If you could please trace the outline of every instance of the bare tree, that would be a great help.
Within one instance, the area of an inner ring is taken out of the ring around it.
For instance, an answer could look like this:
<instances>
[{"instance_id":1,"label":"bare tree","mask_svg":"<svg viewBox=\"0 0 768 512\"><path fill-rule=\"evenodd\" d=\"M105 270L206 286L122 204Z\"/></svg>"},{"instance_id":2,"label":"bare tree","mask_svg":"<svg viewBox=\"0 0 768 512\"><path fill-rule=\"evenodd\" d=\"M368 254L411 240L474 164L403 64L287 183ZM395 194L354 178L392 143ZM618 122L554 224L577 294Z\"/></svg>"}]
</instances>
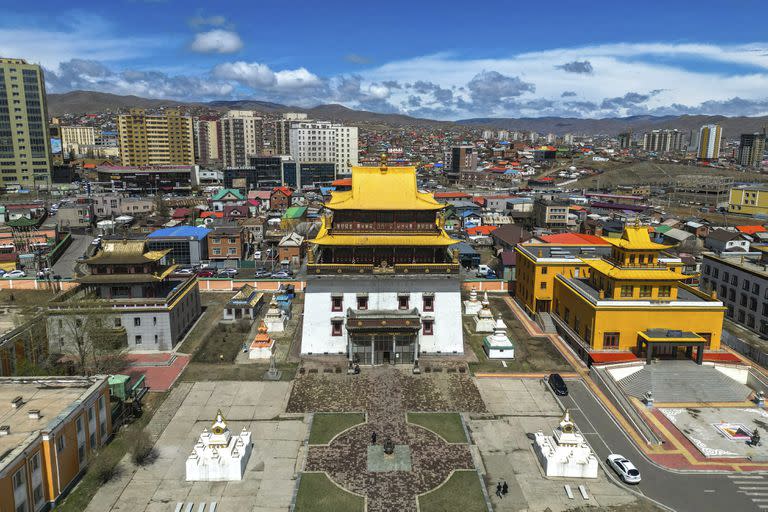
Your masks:
<instances>
[{"instance_id":1,"label":"bare tree","mask_svg":"<svg viewBox=\"0 0 768 512\"><path fill-rule=\"evenodd\" d=\"M99 307L101 304L93 304L86 307L78 308L57 316L59 335L63 340L62 349L66 354L74 357L78 372L84 375L88 375L96 373L115 373L125 367L125 359L126 343L124 330L115 324L115 317L107 307Z\"/></svg>"}]
</instances>

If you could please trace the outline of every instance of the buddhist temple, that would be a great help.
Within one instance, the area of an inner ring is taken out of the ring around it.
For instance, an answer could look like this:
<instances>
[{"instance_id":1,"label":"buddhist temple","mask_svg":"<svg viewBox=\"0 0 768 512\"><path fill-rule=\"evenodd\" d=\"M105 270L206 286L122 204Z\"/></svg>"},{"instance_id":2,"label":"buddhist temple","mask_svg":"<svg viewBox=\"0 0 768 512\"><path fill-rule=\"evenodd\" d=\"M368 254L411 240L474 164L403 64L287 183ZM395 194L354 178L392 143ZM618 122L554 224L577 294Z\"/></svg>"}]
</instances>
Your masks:
<instances>
[{"instance_id":1,"label":"buddhist temple","mask_svg":"<svg viewBox=\"0 0 768 512\"><path fill-rule=\"evenodd\" d=\"M78 317L78 310L83 310L85 315L93 311L99 311L98 317L109 324L103 327L121 331L125 337L127 348L135 351L171 350L184 336L202 312L198 284L195 276L182 276L173 274L178 265L162 263L170 249L152 251L147 248L144 240L109 239L102 242L100 250L93 256L84 261L88 272L76 278L78 285L50 302L48 310L48 328L49 342L54 349L64 351L68 337L65 318Z\"/></svg>"},{"instance_id":2,"label":"buddhist temple","mask_svg":"<svg viewBox=\"0 0 768 512\"><path fill-rule=\"evenodd\" d=\"M333 192L325 207L321 227L315 239L309 241L311 246L307 258L307 283L302 348L302 354L340 354L359 364L413 364L421 353L455 354L463 351L458 256L450 247L458 242L447 234L443 227L442 211L445 206L417 188L415 167L389 167L383 158L379 167L353 167L350 190Z\"/></svg>"}]
</instances>

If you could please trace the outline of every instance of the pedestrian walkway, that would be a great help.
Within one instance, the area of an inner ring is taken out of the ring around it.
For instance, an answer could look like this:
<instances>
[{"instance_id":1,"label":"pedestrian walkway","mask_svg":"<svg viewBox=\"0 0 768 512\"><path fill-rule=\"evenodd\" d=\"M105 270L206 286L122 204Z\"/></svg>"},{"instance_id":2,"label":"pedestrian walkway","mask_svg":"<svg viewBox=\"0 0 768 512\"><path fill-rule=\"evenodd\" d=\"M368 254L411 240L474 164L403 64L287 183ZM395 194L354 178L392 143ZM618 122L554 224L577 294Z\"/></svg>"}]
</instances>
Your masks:
<instances>
[{"instance_id":1,"label":"pedestrian walkway","mask_svg":"<svg viewBox=\"0 0 768 512\"><path fill-rule=\"evenodd\" d=\"M768 510L768 479L765 478L765 474L740 474L738 475L729 475L730 482L735 485L739 493L747 495L755 505L758 510Z\"/></svg>"}]
</instances>

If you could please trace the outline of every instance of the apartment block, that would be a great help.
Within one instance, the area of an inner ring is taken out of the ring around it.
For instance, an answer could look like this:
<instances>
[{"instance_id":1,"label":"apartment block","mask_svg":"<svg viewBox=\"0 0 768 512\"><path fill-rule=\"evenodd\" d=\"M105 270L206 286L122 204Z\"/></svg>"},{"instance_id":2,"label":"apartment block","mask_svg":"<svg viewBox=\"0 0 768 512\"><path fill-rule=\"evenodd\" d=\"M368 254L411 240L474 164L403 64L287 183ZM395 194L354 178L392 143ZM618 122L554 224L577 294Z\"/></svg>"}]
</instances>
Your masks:
<instances>
[{"instance_id":1,"label":"apartment block","mask_svg":"<svg viewBox=\"0 0 768 512\"><path fill-rule=\"evenodd\" d=\"M201 164L208 164L220 161L220 149L221 143L219 137L219 126L218 121L207 119L196 119L193 124L193 128L195 156L195 162Z\"/></svg>"},{"instance_id":2,"label":"apartment block","mask_svg":"<svg viewBox=\"0 0 768 512\"><path fill-rule=\"evenodd\" d=\"M45 86L43 72L40 66L28 63L23 59L0 58L0 186L33 187L50 184L52 161L52 157L50 148Z\"/></svg>"},{"instance_id":3,"label":"apartment block","mask_svg":"<svg viewBox=\"0 0 768 512\"><path fill-rule=\"evenodd\" d=\"M0 378L0 453L4 454L0 462L0 511L37 511L50 508L75 485L99 449L107 443L112 435L109 389L107 376L86 377L18 377Z\"/></svg>"},{"instance_id":4,"label":"apartment block","mask_svg":"<svg viewBox=\"0 0 768 512\"><path fill-rule=\"evenodd\" d=\"M221 158L225 167L238 167L247 165L249 157L259 155L264 148L263 131L263 120L253 111L230 111L220 119L222 153Z\"/></svg>"},{"instance_id":5,"label":"apartment block","mask_svg":"<svg viewBox=\"0 0 768 512\"><path fill-rule=\"evenodd\" d=\"M273 133L272 135L273 143L276 155L286 155L290 154L290 130L292 123L299 121L307 121L307 115L303 113L284 113L282 119L276 120L273 124Z\"/></svg>"},{"instance_id":6,"label":"apartment block","mask_svg":"<svg viewBox=\"0 0 768 512\"><path fill-rule=\"evenodd\" d=\"M81 146L95 146L96 142L96 128L88 126L59 126L62 144L62 149L65 154L73 151L79 154Z\"/></svg>"},{"instance_id":7,"label":"apartment block","mask_svg":"<svg viewBox=\"0 0 768 512\"><path fill-rule=\"evenodd\" d=\"M705 125L700 128L697 155L697 159L706 161L715 160L719 158L722 134L721 125L710 124L709 125Z\"/></svg>"},{"instance_id":8,"label":"apartment block","mask_svg":"<svg viewBox=\"0 0 768 512\"><path fill-rule=\"evenodd\" d=\"M738 154L738 163L743 166L748 167L759 167L763 159L765 148L765 143L766 137L765 133L755 133L751 134L742 134L740 137L740 144Z\"/></svg>"},{"instance_id":9,"label":"apartment block","mask_svg":"<svg viewBox=\"0 0 768 512\"><path fill-rule=\"evenodd\" d=\"M345 126L324 121L309 121L307 122L295 122L291 125L290 134L290 154L299 164L308 163L335 163L337 173L351 173L352 167L358 165L358 128Z\"/></svg>"},{"instance_id":10,"label":"apartment block","mask_svg":"<svg viewBox=\"0 0 768 512\"><path fill-rule=\"evenodd\" d=\"M194 158L193 126L192 118L181 114L178 110L170 109L161 114L148 114L142 109L132 109L129 114L119 116L118 123L120 154L122 165L131 166L194 165Z\"/></svg>"},{"instance_id":11,"label":"apartment block","mask_svg":"<svg viewBox=\"0 0 768 512\"><path fill-rule=\"evenodd\" d=\"M745 186L730 189L728 203L728 211L731 213L747 215L768 215L768 187L762 186Z\"/></svg>"}]
</instances>

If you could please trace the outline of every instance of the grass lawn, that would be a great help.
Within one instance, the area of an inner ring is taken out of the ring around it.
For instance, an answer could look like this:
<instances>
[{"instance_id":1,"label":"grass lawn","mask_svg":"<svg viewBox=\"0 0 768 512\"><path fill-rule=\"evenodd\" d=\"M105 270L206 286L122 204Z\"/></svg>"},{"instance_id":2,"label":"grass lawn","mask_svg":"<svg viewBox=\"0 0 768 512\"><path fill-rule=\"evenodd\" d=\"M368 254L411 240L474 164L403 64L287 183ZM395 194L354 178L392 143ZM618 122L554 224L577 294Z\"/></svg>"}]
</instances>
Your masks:
<instances>
[{"instance_id":1,"label":"grass lawn","mask_svg":"<svg viewBox=\"0 0 768 512\"><path fill-rule=\"evenodd\" d=\"M235 364L230 362L220 363L205 363L192 361L186 368L179 378L180 381L196 382L201 381L223 381L227 380L244 381L257 381L264 380L264 374L269 370L269 363L259 364ZM282 370L281 381L290 381L294 379L298 365L297 363L282 363L276 365L278 370Z\"/></svg>"},{"instance_id":2,"label":"grass lawn","mask_svg":"<svg viewBox=\"0 0 768 512\"><path fill-rule=\"evenodd\" d=\"M407 422L415 424L424 427L434 432L442 437L449 443L466 443L467 441L464 430L461 423L461 419L459 413L421 413L409 412L407 415Z\"/></svg>"},{"instance_id":3,"label":"grass lawn","mask_svg":"<svg viewBox=\"0 0 768 512\"><path fill-rule=\"evenodd\" d=\"M295 512L362 512L364 508L364 499L359 496L346 492L330 481L324 473L302 473L296 501Z\"/></svg>"},{"instance_id":4,"label":"grass lawn","mask_svg":"<svg viewBox=\"0 0 768 512\"><path fill-rule=\"evenodd\" d=\"M364 413L316 413L313 418L312 427L309 440L309 444L327 444L339 433L355 425L366 422Z\"/></svg>"},{"instance_id":5,"label":"grass lawn","mask_svg":"<svg viewBox=\"0 0 768 512\"><path fill-rule=\"evenodd\" d=\"M97 456L98 459L104 459L113 466L117 466L129 449L125 434L130 430L143 429L149 422L157 409L169 393L147 393L143 402L143 414L139 419L114 436L111 442L100 450ZM86 509L92 498L103 484L92 471L86 470L85 474L67 497L56 507L56 511L71 512L80 512Z\"/></svg>"},{"instance_id":6,"label":"grass lawn","mask_svg":"<svg viewBox=\"0 0 768 512\"><path fill-rule=\"evenodd\" d=\"M22 306L43 306L56 295L56 293L48 290L0 290L0 304Z\"/></svg>"},{"instance_id":7,"label":"grass lawn","mask_svg":"<svg viewBox=\"0 0 768 512\"><path fill-rule=\"evenodd\" d=\"M486 504L476 471L456 471L443 486L418 498L420 512L451 512L455 511L470 512L486 512Z\"/></svg>"}]
</instances>

